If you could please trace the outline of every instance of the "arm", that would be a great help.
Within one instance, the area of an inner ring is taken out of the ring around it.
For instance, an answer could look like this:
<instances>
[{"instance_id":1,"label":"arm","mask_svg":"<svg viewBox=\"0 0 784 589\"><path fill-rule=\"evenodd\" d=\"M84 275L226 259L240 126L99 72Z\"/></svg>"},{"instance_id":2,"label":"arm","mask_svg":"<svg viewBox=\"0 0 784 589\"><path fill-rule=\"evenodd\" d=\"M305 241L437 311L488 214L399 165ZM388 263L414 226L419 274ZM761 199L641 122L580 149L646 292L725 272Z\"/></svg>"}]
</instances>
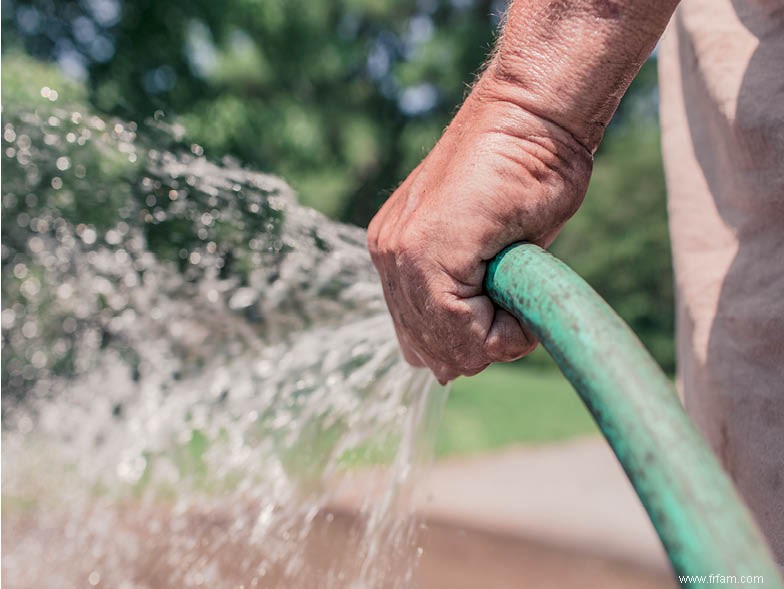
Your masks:
<instances>
[{"instance_id":1,"label":"arm","mask_svg":"<svg viewBox=\"0 0 784 589\"><path fill-rule=\"evenodd\" d=\"M491 94L554 122L572 133L577 140L593 152L598 145L605 129L630 83L652 51L668 22L677 4L678 0L517 0L510 5L506 26L497 51L482 79Z\"/></svg>"},{"instance_id":2,"label":"arm","mask_svg":"<svg viewBox=\"0 0 784 589\"><path fill-rule=\"evenodd\" d=\"M411 364L429 367L443 384L459 375L475 374L494 361L510 361L528 353L537 345L512 316L494 306L482 291L485 263L508 244L525 239L546 247L582 202L590 177L593 154L625 90L656 43L677 3L673 0L516 0L510 7L504 33L484 73L433 150L392 195L372 221L368 233L369 250L379 272L403 354Z\"/></svg>"}]
</instances>

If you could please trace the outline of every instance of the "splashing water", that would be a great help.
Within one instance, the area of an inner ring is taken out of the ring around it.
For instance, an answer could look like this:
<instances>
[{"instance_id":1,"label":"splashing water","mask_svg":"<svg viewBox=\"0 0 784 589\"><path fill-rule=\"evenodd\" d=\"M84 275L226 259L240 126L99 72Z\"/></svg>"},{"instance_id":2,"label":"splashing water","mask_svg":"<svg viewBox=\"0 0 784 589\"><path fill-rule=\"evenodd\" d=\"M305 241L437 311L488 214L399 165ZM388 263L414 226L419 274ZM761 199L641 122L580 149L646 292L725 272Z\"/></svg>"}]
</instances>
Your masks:
<instances>
[{"instance_id":1,"label":"splashing water","mask_svg":"<svg viewBox=\"0 0 784 589\"><path fill-rule=\"evenodd\" d=\"M296 204L292 191L279 179L243 169L232 161L207 161L200 147L182 145L178 128L150 122L141 138L135 125L95 116L46 88L31 103L4 105L3 138L3 557L3 580L10 587L408 587L416 552L416 528L406 510L408 495L432 444L433 425L446 394L427 375L402 363L361 229L335 223ZM332 501L354 485L356 464L385 463L378 491L365 493L354 515L331 509Z\"/></svg>"}]
</instances>

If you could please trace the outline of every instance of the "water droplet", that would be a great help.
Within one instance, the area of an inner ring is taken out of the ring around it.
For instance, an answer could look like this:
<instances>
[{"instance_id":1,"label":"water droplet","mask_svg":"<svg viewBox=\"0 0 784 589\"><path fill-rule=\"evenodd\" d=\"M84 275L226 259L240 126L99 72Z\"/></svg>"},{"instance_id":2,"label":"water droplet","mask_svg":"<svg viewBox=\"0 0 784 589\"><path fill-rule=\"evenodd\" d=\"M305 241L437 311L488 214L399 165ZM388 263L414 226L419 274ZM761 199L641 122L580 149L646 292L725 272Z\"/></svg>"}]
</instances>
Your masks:
<instances>
[{"instance_id":1,"label":"water droplet","mask_svg":"<svg viewBox=\"0 0 784 589\"><path fill-rule=\"evenodd\" d=\"M17 421L17 426L20 432L24 435L28 434L32 431L34 424L32 419L27 415L21 415Z\"/></svg>"},{"instance_id":2,"label":"water droplet","mask_svg":"<svg viewBox=\"0 0 784 589\"><path fill-rule=\"evenodd\" d=\"M66 283L60 285L57 289L57 296L61 299L65 300L70 298L73 293L73 289L71 285Z\"/></svg>"},{"instance_id":3,"label":"water droplet","mask_svg":"<svg viewBox=\"0 0 784 589\"><path fill-rule=\"evenodd\" d=\"M91 116L89 120L89 125L95 129L99 131L104 131L106 127L105 122L100 117L96 116Z\"/></svg>"},{"instance_id":4,"label":"water droplet","mask_svg":"<svg viewBox=\"0 0 784 589\"><path fill-rule=\"evenodd\" d=\"M97 232L93 229L89 227L85 227L80 236L82 240L85 244L91 245L96 242L97 236Z\"/></svg>"},{"instance_id":5,"label":"water droplet","mask_svg":"<svg viewBox=\"0 0 784 589\"><path fill-rule=\"evenodd\" d=\"M24 295L29 299L33 298L37 295L40 290L40 284L36 278L30 277L23 282L20 287L20 292Z\"/></svg>"},{"instance_id":6,"label":"water droplet","mask_svg":"<svg viewBox=\"0 0 784 589\"><path fill-rule=\"evenodd\" d=\"M45 353L41 350L37 350L32 354L31 361L32 365L37 368L41 369L45 367L47 363L47 357Z\"/></svg>"},{"instance_id":7,"label":"water droplet","mask_svg":"<svg viewBox=\"0 0 784 589\"><path fill-rule=\"evenodd\" d=\"M29 239L28 243L28 247L32 253L40 253L45 248L44 243L41 238L36 236Z\"/></svg>"},{"instance_id":8,"label":"water droplet","mask_svg":"<svg viewBox=\"0 0 784 589\"><path fill-rule=\"evenodd\" d=\"M32 320L27 320L23 325L21 330L22 334L25 338L31 339L36 337L38 333L38 327L36 322Z\"/></svg>"},{"instance_id":9,"label":"water droplet","mask_svg":"<svg viewBox=\"0 0 784 589\"><path fill-rule=\"evenodd\" d=\"M127 483L133 484L139 480L144 472L147 464L147 461L144 456L138 455L133 456L128 456L117 465L117 474L120 479Z\"/></svg>"},{"instance_id":10,"label":"water droplet","mask_svg":"<svg viewBox=\"0 0 784 589\"><path fill-rule=\"evenodd\" d=\"M19 263L14 266L13 273L15 277L19 279L23 279L27 276L28 272L27 266L23 263Z\"/></svg>"},{"instance_id":11,"label":"water droplet","mask_svg":"<svg viewBox=\"0 0 784 589\"><path fill-rule=\"evenodd\" d=\"M230 309L236 310L249 307L256 299L256 294L254 290L250 288L239 288L231 297L228 304Z\"/></svg>"},{"instance_id":12,"label":"water droplet","mask_svg":"<svg viewBox=\"0 0 784 589\"><path fill-rule=\"evenodd\" d=\"M14 310L10 308L6 308L8 309L4 309L0 315L0 320L3 329L10 329L15 325L16 314Z\"/></svg>"},{"instance_id":13,"label":"water droplet","mask_svg":"<svg viewBox=\"0 0 784 589\"><path fill-rule=\"evenodd\" d=\"M113 245L117 245L122 241L122 237L118 231L114 229L110 229L106 234L105 239L108 244Z\"/></svg>"},{"instance_id":14,"label":"water droplet","mask_svg":"<svg viewBox=\"0 0 784 589\"><path fill-rule=\"evenodd\" d=\"M66 334L71 334L75 332L77 327L77 322L73 317L69 317L64 319L62 324L63 330Z\"/></svg>"}]
</instances>

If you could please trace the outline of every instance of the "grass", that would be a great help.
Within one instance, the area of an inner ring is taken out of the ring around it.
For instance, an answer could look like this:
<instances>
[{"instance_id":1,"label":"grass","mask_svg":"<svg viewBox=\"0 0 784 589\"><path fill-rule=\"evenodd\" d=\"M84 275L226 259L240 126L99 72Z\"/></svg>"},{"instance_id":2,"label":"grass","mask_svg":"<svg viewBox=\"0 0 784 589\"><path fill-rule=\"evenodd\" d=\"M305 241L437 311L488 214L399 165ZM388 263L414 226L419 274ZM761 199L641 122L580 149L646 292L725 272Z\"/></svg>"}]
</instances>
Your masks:
<instances>
[{"instance_id":1,"label":"grass","mask_svg":"<svg viewBox=\"0 0 784 589\"><path fill-rule=\"evenodd\" d=\"M518 443L543 443L559 441L599 431L572 387L550 361L524 362L494 365L474 377L458 379L453 385L436 441L436 453L438 457L479 453Z\"/></svg>"}]
</instances>

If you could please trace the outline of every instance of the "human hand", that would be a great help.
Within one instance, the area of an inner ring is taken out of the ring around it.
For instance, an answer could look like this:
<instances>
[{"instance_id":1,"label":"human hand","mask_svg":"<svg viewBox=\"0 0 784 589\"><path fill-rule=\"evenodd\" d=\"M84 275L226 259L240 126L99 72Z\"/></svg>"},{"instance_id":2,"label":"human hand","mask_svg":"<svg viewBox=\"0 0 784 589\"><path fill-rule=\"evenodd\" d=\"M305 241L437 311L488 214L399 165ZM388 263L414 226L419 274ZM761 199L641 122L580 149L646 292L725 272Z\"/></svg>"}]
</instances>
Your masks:
<instances>
[{"instance_id":1,"label":"human hand","mask_svg":"<svg viewBox=\"0 0 784 589\"><path fill-rule=\"evenodd\" d=\"M433 150L390 197L370 224L368 235L369 251L380 275L403 355L410 364L429 367L442 385L460 375L475 375L492 362L515 360L536 348L536 341L511 314L496 307L482 291L486 263L510 243L524 240L546 247L583 200L592 168L592 155L570 132L508 100L486 80L481 79Z\"/></svg>"},{"instance_id":2,"label":"human hand","mask_svg":"<svg viewBox=\"0 0 784 589\"><path fill-rule=\"evenodd\" d=\"M389 199L371 223L368 235L370 253L380 274L403 354L410 363L430 367L442 384L461 375L475 374L492 362L517 358L534 349L535 342L508 313L494 307L482 290L486 262L506 246L522 239L546 247L583 200L592 168L592 156L624 92L659 38L679 0L618 0L613 2L540 0L514 0L509 4L504 30L490 65L434 149Z\"/></svg>"}]
</instances>

